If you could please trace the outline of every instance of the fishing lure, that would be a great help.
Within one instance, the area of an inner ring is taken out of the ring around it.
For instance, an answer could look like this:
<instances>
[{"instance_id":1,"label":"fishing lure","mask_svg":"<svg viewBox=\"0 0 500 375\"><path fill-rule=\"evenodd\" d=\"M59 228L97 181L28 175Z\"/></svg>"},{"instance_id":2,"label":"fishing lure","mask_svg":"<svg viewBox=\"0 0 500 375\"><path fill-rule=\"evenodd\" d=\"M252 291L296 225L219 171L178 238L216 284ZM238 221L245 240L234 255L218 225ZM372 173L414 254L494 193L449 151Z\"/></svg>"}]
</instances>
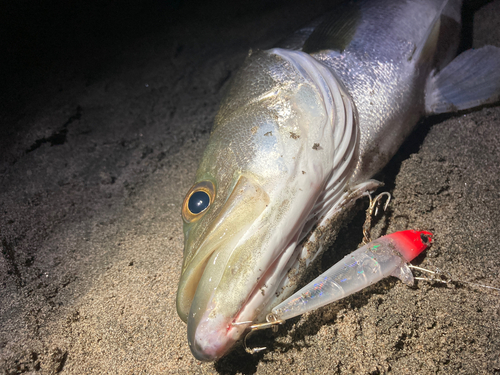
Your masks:
<instances>
[{"instance_id":1,"label":"fishing lure","mask_svg":"<svg viewBox=\"0 0 500 375\"><path fill-rule=\"evenodd\" d=\"M431 244L433 234L427 231L405 230L384 236L361 247L353 252L287 299L273 308L268 317L268 322L287 320L331 303L363 289L390 275L397 277L406 284L411 286L414 282L414 278L408 263L421 253Z\"/></svg>"},{"instance_id":2,"label":"fishing lure","mask_svg":"<svg viewBox=\"0 0 500 375\"><path fill-rule=\"evenodd\" d=\"M278 324L283 324L286 320L316 309L348 296L365 288L389 276L395 276L409 286L413 286L414 278L409 263L429 246L432 242L433 234L426 231L406 230L387 235L368 243L351 253L287 299L273 308L266 318L267 322L250 325L250 330L244 340L244 347L248 353L253 354L266 349L265 347L249 348L246 343L249 335L256 331L271 328L276 332ZM372 201L370 196L370 206L367 211L367 221L364 226L365 242L369 239L367 235L372 213L384 192ZM416 267L421 270L426 270Z\"/></svg>"}]
</instances>

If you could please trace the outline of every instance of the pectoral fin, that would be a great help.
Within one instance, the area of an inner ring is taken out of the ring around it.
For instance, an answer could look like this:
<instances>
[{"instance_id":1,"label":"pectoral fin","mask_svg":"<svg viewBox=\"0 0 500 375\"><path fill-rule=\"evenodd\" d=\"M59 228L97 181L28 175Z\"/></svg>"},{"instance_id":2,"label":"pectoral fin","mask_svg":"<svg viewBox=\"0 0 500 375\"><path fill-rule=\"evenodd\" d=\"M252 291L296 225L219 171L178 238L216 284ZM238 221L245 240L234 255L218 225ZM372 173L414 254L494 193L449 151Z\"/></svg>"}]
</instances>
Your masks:
<instances>
[{"instance_id":1,"label":"pectoral fin","mask_svg":"<svg viewBox=\"0 0 500 375\"><path fill-rule=\"evenodd\" d=\"M493 46L485 46L481 48L468 50L459 55L449 64L437 74L429 79L426 89L426 112L429 114L436 114L450 112L472 108L487 104L494 103L500 100L500 48Z\"/></svg>"}]
</instances>

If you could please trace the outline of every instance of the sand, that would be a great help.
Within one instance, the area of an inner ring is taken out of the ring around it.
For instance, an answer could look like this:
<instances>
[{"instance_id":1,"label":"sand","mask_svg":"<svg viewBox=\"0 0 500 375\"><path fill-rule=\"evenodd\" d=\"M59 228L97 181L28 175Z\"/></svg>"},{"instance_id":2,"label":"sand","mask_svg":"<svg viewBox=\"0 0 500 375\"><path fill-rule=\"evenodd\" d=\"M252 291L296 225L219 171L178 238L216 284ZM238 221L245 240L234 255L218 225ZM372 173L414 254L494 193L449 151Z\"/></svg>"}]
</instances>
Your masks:
<instances>
[{"instance_id":1,"label":"sand","mask_svg":"<svg viewBox=\"0 0 500 375\"><path fill-rule=\"evenodd\" d=\"M250 356L240 346L216 363L201 363L193 358L187 345L186 326L176 315L175 298L182 260L183 238L180 205L190 187L225 86L250 49L267 49L328 7L328 1L243 2L228 6L218 2L142 2L89 4L77 2L70 6L52 1L36 7L18 3L4 7L1 23L10 36L2 41L4 69L0 142L0 232L2 251L0 259L0 369L6 374L186 374L276 374L281 373L348 374L500 374L500 292L470 285L467 281L500 288L498 237L500 216L500 107L494 106L456 115L425 119L379 177L394 196L388 211L374 222L372 237L408 228L435 232L434 245L414 262L422 267L447 271L457 283L419 282L411 289L392 277L342 301L289 321L276 335L266 331L251 337L250 346L269 346L266 351ZM463 42L477 48L489 43L500 47L500 0L478 8ZM363 201L356 216L322 260L324 269L357 247L362 238Z\"/></svg>"}]
</instances>

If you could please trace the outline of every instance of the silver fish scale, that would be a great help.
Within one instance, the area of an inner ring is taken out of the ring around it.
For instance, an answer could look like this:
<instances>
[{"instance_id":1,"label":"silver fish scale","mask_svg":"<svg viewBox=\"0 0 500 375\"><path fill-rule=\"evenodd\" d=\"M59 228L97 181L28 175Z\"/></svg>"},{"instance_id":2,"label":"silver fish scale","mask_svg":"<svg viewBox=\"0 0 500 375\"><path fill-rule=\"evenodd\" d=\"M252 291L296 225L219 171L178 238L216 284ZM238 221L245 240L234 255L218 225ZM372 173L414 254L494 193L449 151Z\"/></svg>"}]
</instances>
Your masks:
<instances>
[{"instance_id":1,"label":"silver fish scale","mask_svg":"<svg viewBox=\"0 0 500 375\"><path fill-rule=\"evenodd\" d=\"M259 101L262 97L275 91L277 83L286 81L291 82L295 81L300 77L284 77L284 72L289 72L291 71L289 62L277 56L271 56L261 51L249 55L246 60L231 82L230 86L222 102L218 113L215 119L213 131L215 131L220 124L228 122L236 113L245 113L248 109L248 105Z\"/></svg>"},{"instance_id":2,"label":"silver fish scale","mask_svg":"<svg viewBox=\"0 0 500 375\"><path fill-rule=\"evenodd\" d=\"M360 158L352 179L353 183L364 181L375 174L384 166L411 131L407 123L416 123L423 113L424 107L424 97L413 88L418 85L424 85L422 77L405 75L405 67L389 62L375 64L361 61L351 62L356 58L348 52L344 53L339 59L334 52L313 56L333 69L346 87L358 109L360 133ZM409 112L408 107L414 109Z\"/></svg>"},{"instance_id":3,"label":"silver fish scale","mask_svg":"<svg viewBox=\"0 0 500 375\"><path fill-rule=\"evenodd\" d=\"M412 58L420 45L425 42L426 35L443 2L426 1L400 2L388 7L386 1L359 2L358 6L363 9L359 13L355 34L343 51L324 50L310 54L316 59L328 66L341 80L351 95L359 114L360 138L360 157L352 182L363 181L377 173L390 159L414 127L407 124L415 124L424 113L424 89L425 83L433 66L429 63L416 65L420 63ZM429 20L428 26L417 22L408 22L408 14L412 14L415 19ZM450 40L448 45L452 48L457 44L457 40ZM381 24L393 25L381 29ZM451 1L453 7L457 8L456 1Z\"/></svg>"}]
</instances>

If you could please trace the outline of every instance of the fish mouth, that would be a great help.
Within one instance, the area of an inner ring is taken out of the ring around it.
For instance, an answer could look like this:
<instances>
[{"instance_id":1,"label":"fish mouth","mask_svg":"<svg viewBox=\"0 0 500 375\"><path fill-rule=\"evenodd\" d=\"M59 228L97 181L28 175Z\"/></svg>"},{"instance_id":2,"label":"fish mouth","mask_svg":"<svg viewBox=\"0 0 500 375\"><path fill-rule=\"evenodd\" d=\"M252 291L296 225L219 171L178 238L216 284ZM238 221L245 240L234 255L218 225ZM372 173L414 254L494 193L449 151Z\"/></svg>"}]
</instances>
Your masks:
<instances>
[{"instance_id":1,"label":"fish mouth","mask_svg":"<svg viewBox=\"0 0 500 375\"><path fill-rule=\"evenodd\" d=\"M291 268L292 264L296 262L298 253L294 251L297 247L297 240L300 228L277 258L270 263L259 278L257 282L247 295L240 307L235 313L226 314L218 312L217 299L214 291L208 299L208 304L204 307L200 320L196 319L196 311L200 310L197 305L195 297L188 319L188 343L194 357L201 361L214 361L225 355L245 333L251 325L261 320L271 309L269 302L276 296L276 292L286 274L285 270Z\"/></svg>"}]
</instances>

